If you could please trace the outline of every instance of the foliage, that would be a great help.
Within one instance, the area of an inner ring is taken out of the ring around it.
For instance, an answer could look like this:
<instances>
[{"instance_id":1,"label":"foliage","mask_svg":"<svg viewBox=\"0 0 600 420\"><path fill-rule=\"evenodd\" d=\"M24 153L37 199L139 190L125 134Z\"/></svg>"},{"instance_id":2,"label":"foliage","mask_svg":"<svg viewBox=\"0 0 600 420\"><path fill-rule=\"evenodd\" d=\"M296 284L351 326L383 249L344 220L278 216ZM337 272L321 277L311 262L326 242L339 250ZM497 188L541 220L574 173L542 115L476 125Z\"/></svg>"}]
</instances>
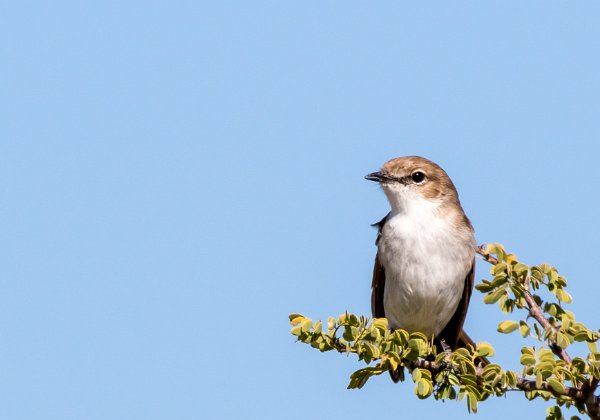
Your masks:
<instances>
[{"instance_id":1,"label":"foliage","mask_svg":"<svg viewBox=\"0 0 600 420\"><path fill-rule=\"evenodd\" d=\"M515 255L506 253L502 245L495 244L479 248L478 252L491 264L491 280L484 280L475 288L484 294L483 301L488 304L497 304L506 315L520 310L523 319L502 321L498 326L498 332L507 334L517 331L524 338L538 345L522 346L520 361L523 368L520 372L506 370L494 363L477 363L482 359L494 356L494 348L488 343L478 343L475 348L460 348L452 352L436 354L436 349L429 338L420 333L409 333L403 330L390 331L386 318L376 319L345 313L336 318L330 317L325 325L299 314L290 314L291 332L298 340L324 352L331 351L355 355L368 366L351 374L349 388L362 388L370 377L398 369L408 369L415 386L415 394L422 399L433 397L437 399L466 400L468 410L476 413L479 402L493 396L501 396L512 390L523 392L528 399L542 398L555 403L547 411L547 419L563 419L561 407L573 407L592 418L600 418L600 397L595 395L600 377L600 353L597 347L599 334L577 321L574 314L563 307L573 300L566 290L567 281L551 265L545 264L530 267L518 261ZM588 355L571 358L567 350L573 342L587 342Z\"/></svg>"}]
</instances>

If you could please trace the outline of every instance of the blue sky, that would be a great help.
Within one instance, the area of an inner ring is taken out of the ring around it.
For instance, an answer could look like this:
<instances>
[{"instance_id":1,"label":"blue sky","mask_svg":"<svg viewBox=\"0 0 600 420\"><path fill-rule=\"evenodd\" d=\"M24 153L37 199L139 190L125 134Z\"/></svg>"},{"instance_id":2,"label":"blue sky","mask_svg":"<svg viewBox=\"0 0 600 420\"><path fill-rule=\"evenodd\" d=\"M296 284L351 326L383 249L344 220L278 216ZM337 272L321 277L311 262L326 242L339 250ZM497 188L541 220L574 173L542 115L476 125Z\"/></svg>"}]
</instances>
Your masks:
<instances>
[{"instance_id":1,"label":"blue sky","mask_svg":"<svg viewBox=\"0 0 600 420\"><path fill-rule=\"evenodd\" d=\"M3 7L0 154L2 289L0 295L0 417L14 419L148 419L325 418L333 415L351 419L384 413L467 416L465 403L416 400L410 384L393 385L386 376L373 379L360 391L345 390L350 372L360 366L351 358L319 353L293 341L286 316L293 311L320 319L347 310L368 315L375 232L370 226L388 211L383 193L362 178L392 157L417 154L438 162L453 178L480 242L500 242L528 263L551 262L569 279L578 318L597 328L597 297L600 289L593 275L597 247L598 170L600 93L598 4L593 2L422 2L418 3L310 2L14 2ZM495 344L499 361L516 369L521 339L495 334L496 323L504 319L495 307L486 307L476 292L466 325L472 336ZM479 418L543 416L546 403L528 403L520 393L481 404ZM480 261L476 278L485 278L489 269Z\"/></svg>"}]
</instances>

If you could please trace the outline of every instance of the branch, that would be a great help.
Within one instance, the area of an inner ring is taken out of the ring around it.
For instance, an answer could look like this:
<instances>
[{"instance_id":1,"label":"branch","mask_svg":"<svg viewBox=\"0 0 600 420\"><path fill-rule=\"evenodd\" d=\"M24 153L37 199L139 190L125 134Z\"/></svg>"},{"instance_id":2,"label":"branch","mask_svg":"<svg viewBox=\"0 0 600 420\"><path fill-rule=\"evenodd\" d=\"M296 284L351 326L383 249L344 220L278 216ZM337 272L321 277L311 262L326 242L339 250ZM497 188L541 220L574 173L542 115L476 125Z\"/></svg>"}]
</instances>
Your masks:
<instances>
[{"instance_id":1,"label":"branch","mask_svg":"<svg viewBox=\"0 0 600 420\"><path fill-rule=\"evenodd\" d=\"M543 383L538 387L535 380L531 380L520 377L517 380L516 387L524 392L541 391L550 392L553 396L558 397L565 395L573 399L574 402L586 406L589 417L596 420L600 419L600 397L595 395L591 392L574 387L564 386L564 393L558 392L547 383ZM421 359L411 363L411 368L419 368L428 370L434 375L444 369L448 369L448 367L443 366L435 362ZM477 374L478 379L483 379L479 371ZM594 379L592 382L597 386L598 380ZM593 384L591 389L595 389Z\"/></svg>"},{"instance_id":2,"label":"branch","mask_svg":"<svg viewBox=\"0 0 600 420\"><path fill-rule=\"evenodd\" d=\"M524 290L524 298L527 304L529 310L529 314L537 321L541 324L543 328L547 330L551 330L554 334L558 334L558 329L552 325L544 315L542 310L537 304L528 290ZM573 362L570 356L566 351L566 350L559 346L555 340L549 339L550 347L554 354L564 361L569 365Z\"/></svg>"},{"instance_id":3,"label":"branch","mask_svg":"<svg viewBox=\"0 0 600 420\"><path fill-rule=\"evenodd\" d=\"M526 302L530 316L532 317L546 330L552 331L553 335L558 334L558 329L550 323L546 317L545 317L541 308L535 301L529 290L529 277L525 281L526 288L523 289L524 298ZM572 359L565 349L559 346L555 340L549 339L550 348L555 355L569 365L572 363ZM499 260L488 253L485 248L485 245L480 245L476 250L477 253L483 257L483 259L493 265L499 264Z\"/></svg>"},{"instance_id":4,"label":"branch","mask_svg":"<svg viewBox=\"0 0 600 420\"><path fill-rule=\"evenodd\" d=\"M476 253L483 257L483 259L493 265L495 265L499 263L498 259L494 257L489 253L487 251L485 248L485 245L481 245L476 248Z\"/></svg>"},{"instance_id":5,"label":"branch","mask_svg":"<svg viewBox=\"0 0 600 420\"><path fill-rule=\"evenodd\" d=\"M503 312L510 313L517 307L532 318L537 338L551 348L522 347L520 362L524 367L521 373L502 369L501 365L490 363L483 365L477 362L480 357L493 356L495 349L487 342L438 354L432 346L431 339L418 332L410 333L402 329L390 330L387 320L344 313L337 318L329 317L326 323L316 322L299 314L291 314L292 333L302 342L323 352L353 353L368 366L351 374L349 388L362 388L370 377L405 367L411 372L417 396L423 399L432 396L436 399L466 399L469 412L476 412L478 403L492 396L501 396L510 391L521 391L530 399L538 397L555 400L557 405L548 410L549 418L557 419L562 416L560 406L573 406L593 419L600 420L600 396L596 395L600 381L600 355L597 349L598 333L575 321L575 316L562 308L561 302L570 303L572 298L564 289L567 283L554 267L544 264L530 267L518 261L515 255L506 253L501 244L479 246L475 252L492 265L493 280L484 280L475 288L486 295L483 302L490 304L497 302ZM504 321L498 327L498 332L509 333L518 329L524 338L532 334L526 321ZM579 357L572 359L564 348L575 342L587 341L590 351L586 359ZM556 301L545 302L542 295L533 293L543 285L556 297Z\"/></svg>"}]
</instances>

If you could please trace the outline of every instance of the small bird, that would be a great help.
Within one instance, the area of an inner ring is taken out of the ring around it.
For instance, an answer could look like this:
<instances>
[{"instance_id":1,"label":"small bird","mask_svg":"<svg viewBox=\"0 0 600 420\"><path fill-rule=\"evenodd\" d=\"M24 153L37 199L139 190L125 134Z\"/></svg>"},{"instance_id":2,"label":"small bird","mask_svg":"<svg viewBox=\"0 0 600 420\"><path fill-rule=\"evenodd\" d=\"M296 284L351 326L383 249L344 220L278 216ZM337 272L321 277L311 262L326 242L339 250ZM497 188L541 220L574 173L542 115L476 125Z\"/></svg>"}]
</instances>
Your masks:
<instances>
[{"instance_id":1,"label":"small bird","mask_svg":"<svg viewBox=\"0 0 600 420\"><path fill-rule=\"evenodd\" d=\"M455 186L444 170L432 161L418 156L408 156L393 159L384 164L380 171L368 174L365 178L380 184L391 206L391 211L379 222L373 225L378 229L376 244L377 248L373 274L371 304L373 317L386 317L391 329L401 328L411 332L421 332L430 337L434 337L437 346L447 350L474 344L462 329L474 283L475 259L476 244L472 225L462 209ZM402 378L402 371L390 372L395 382Z\"/></svg>"}]
</instances>

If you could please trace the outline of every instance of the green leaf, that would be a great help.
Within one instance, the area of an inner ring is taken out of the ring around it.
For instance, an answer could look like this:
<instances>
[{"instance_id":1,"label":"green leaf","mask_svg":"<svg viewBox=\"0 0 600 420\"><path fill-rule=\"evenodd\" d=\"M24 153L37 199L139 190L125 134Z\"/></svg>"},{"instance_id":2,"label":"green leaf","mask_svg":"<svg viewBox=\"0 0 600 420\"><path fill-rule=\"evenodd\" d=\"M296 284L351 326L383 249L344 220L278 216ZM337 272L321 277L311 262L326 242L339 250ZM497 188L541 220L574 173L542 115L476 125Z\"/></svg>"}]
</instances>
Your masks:
<instances>
[{"instance_id":1,"label":"green leaf","mask_svg":"<svg viewBox=\"0 0 600 420\"><path fill-rule=\"evenodd\" d=\"M548 414L546 418L546 420L561 420L564 418L561 411L560 407L556 406L551 406L553 407L550 407L546 410Z\"/></svg>"},{"instance_id":2,"label":"green leaf","mask_svg":"<svg viewBox=\"0 0 600 420\"><path fill-rule=\"evenodd\" d=\"M379 340L381 337L381 333L379 329L373 326L370 329L369 335L364 339L369 339L375 341Z\"/></svg>"},{"instance_id":3,"label":"green leaf","mask_svg":"<svg viewBox=\"0 0 600 420\"><path fill-rule=\"evenodd\" d=\"M550 273L551 267L546 263L542 263L544 264L539 265L540 270L545 274L546 274Z\"/></svg>"},{"instance_id":4,"label":"green leaf","mask_svg":"<svg viewBox=\"0 0 600 420\"><path fill-rule=\"evenodd\" d=\"M542 374L539 372L537 372L536 375L536 380L535 378L536 384L536 388L538 388L538 389L542 387L543 379Z\"/></svg>"},{"instance_id":5,"label":"green leaf","mask_svg":"<svg viewBox=\"0 0 600 420\"><path fill-rule=\"evenodd\" d=\"M519 331L522 336L525 337L529 336L530 332L530 328L528 324L524 321L521 320L519 323Z\"/></svg>"},{"instance_id":6,"label":"green leaf","mask_svg":"<svg viewBox=\"0 0 600 420\"><path fill-rule=\"evenodd\" d=\"M502 261L506 260L506 253L503 246L501 244L495 243L493 244L487 244L486 247L486 251L491 254L495 254L496 255L498 260Z\"/></svg>"},{"instance_id":7,"label":"green leaf","mask_svg":"<svg viewBox=\"0 0 600 420\"><path fill-rule=\"evenodd\" d=\"M313 323L311 319L310 318L306 318L302 320L301 324L301 328L302 332L309 332L313 325Z\"/></svg>"},{"instance_id":8,"label":"green leaf","mask_svg":"<svg viewBox=\"0 0 600 420\"><path fill-rule=\"evenodd\" d=\"M490 282L486 280L482 280L482 283L475 285L475 289L483 293L486 293L494 289Z\"/></svg>"},{"instance_id":9,"label":"green leaf","mask_svg":"<svg viewBox=\"0 0 600 420\"><path fill-rule=\"evenodd\" d=\"M480 356L494 356L495 352L493 347L489 343L485 342L479 342L477 348L477 355Z\"/></svg>"},{"instance_id":10,"label":"green leaf","mask_svg":"<svg viewBox=\"0 0 600 420\"><path fill-rule=\"evenodd\" d=\"M358 388L362 388L367 381L371 376L380 375L388 370L380 364L362 369L361 369L352 373L350 382L347 388L349 389Z\"/></svg>"},{"instance_id":11,"label":"green leaf","mask_svg":"<svg viewBox=\"0 0 600 420\"><path fill-rule=\"evenodd\" d=\"M570 344L570 342L566 334L562 333L563 332L558 332L556 337L556 341L559 346L564 349L568 347Z\"/></svg>"},{"instance_id":12,"label":"green leaf","mask_svg":"<svg viewBox=\"0 0 600 420\"><path fill-rule=\"evenodd\" d=\"M389 328L387 319L385 318L374 318L372 322L373 326L375 327L383 333Z\"/></svg>"},{"instance_id":13,"label":"green leaf","mask_svg":"<svg viewBox=\"0 0 600 420\"><path fill-rule=\"evenodd\" d=\"M330 331L334 329L336 325L336 319L330 316L328 319L327 327L329 331Z\"/></svg>"},{"instance_id":14,"label":"green leaf","mask_svg":"<svg viewBox=\"0 0 600 420\"><path fill-rule=\"evenodd\" d=\"M470 393L468 393L467 396L467 401L469 413L470 412L476 413L477 411L477 403L478 403L477 399L474 394Z\"/></svg>"},{"instance_id":15,"label":"green leaf","mask_svg":"<svg viewBox=\"0 0 600 420\"><path fill-rule=\"evenodd\" d=\"M547 275L549 283L555 283L558 279L558 274L556 270L557 269L551 268Z\"/></svg>"},{"instance_id":16,"label":"green leaf","mask_svg":"<svg viewBox=\"0 0 600 420\"><path fill-rule=\"evenodd\" d=\"M535 266L531 267L531 274L533 278L539 281L543 281L544 276L543 272L539 267Z\"/></svg>"},{"instance_id":17,"label":"green leaf","mask_svg":"<svg viewBox=\"0 0 600 420\"><path fill-rule=\"evenodd\" d=\"M507 268L507 264L503 262L500 262L492 267L491 272L491 274L495 276L502 275L506 272Z\"/></svg>"},{"instance_id":18,"label":"green leaf","mask_svg":"<svg viewBox=\"0 0 600 420\"><path fill-rule=\"evenodd\" d=\"M517 378L518 378L516 373L511 371L506 372L506 373L508 385L512 388L516 388L517 384Z\"/></svg>"},{"instance_id":19,"label":"green leaf","mask_svg":"<svg viewBox=\"0 0 600 420\"><path fill-rule=\"evenodd\" d=\"M424 378L421 378L416 382L415 393L420 399L424 399L430 396L433 391L433 386L430 380L428 380Z\"/></svg>"},{"instance_id":20,"label":"green leaf","mask_svg":"<svg viewBox=\"0 0 600 420\"><path fill-rule=\"evenodd\" d=\"M554 317L560 312L560 308L557 304L553 303L548 304L544 305L544 310L550 315Z\"/></svg>"},{"instance_id":21,"label":"green leaf","mask_svg":"<svg viewBox=\"0 0 600 420\"><path fill-rule=\"evenodd\" d=\"M532 366L534 365L536 361L535 356L528 354L524 353L526 354L522 354L520 358L520 363L525 366Z\"/></svg>"},{"instance_id":22,"label":"green leaf","mask_svg":"<svg viewBox=\"0 0 600 420\"><path fill-rule=\"evenodd\" d=\"M557 299L568 304L572 302L572 296L567 292L563 289L556 289L555 292Z\"/></svg>"},{"instance_id":23,"label":"green leaf","mask_svg":"<svg viewBox=\"0 0 600 420\"><path fill-rule=\"evenodd\" d=\"M483 299L484 303L488 304L492 304L498 301L506 292L506 288L505 287L501 287L486 295Z\"/></svg>"},{"instance_id":24,"label":"green leaf","mask_svg":"<svg viewBox=\"0 0 600 420\"><path fill-rule=\"evenodd\" d=\"M520 276L525 274L529 272L529 267L526 265L519 262L518 262L513 266L513 270L516 274Z\"/></svg>"},{"instance_id":25,"label":"green leaf","mask_svg":"<svg viewBox=\"0 0 600 420\"><path fill-rule=\"evenodd\" d=\"M497 331L505 334L510 333L516 330L519 326L520 325L516 322L511 320L505 320L498 325Z\"/></svg>"},{"instance_id":26,"label":"green leaf","mask_svg":"<svg viewBox=\"0 0 600 420\"><path fill-rule=\"evenodd\" d=\"M289 315L289 318L291 325L296 325L300 323L305 318L303 315L294 313Z\"/></svg>"},{"instance_id":27,"label":"green leaf","mask_svg":"<svg viewBox=\"0 0 600 420\"><path fill-rule=\"evenodd\" d=\"M369 349L369 352L372 357L372 358L377 359L380 357L380 352L379 348L374 345L370 343L364 343L365 347Z\"/></svg>"},{"instance_id":28,"label":"green leaf","mask_svg":"<svg viewBox=\"0 0 600 420\"><path fill-rule=\"evenodd\" d=\"M344 328L344 332L342 336L346 341L353 341L357 338L359 333L358 328L357 328L353 326L345 326Z\"/></svg>"},{"instance_id":29,"label":"green leaf","mask_svg":"<svg viewBox=\"0 0 600 420\"><path fill-rule=\"evenodd\" d=\"M565 388L564 386L558 379L554 378L549 378L547 382L549 387L557 393L560 394L564 394L565 392Z\"/></svg>"}]
</instances>

